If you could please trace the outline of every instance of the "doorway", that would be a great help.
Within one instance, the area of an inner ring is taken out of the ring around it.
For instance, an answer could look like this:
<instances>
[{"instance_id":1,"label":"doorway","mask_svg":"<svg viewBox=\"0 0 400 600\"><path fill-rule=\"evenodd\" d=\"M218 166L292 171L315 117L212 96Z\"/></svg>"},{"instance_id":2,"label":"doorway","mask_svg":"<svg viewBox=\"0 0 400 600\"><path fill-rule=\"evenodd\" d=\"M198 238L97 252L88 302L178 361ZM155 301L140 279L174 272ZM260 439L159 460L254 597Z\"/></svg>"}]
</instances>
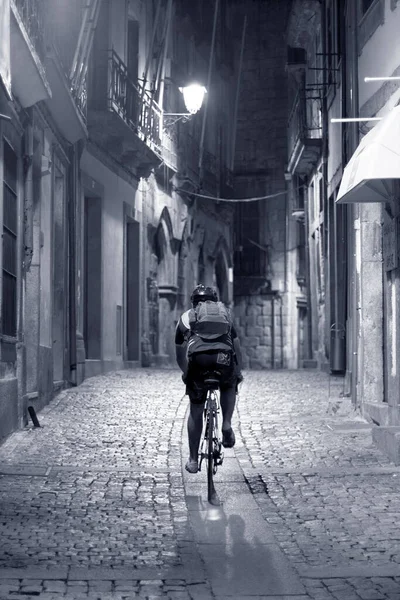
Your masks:
<instances>
[{"instance_id":1,"label":"doorway","mask_svg":"<svg viewBox=\"0 0 400 600\"><path fill-rule=\"evenodd\" d=\"M66 283L65 260L66 237L65 224L65 176L57 169L55 174L54 187L53 226L53 302L52 329L53 351L53 378L54 382L60 382L64 380L66 327L65 310L65 300L67 296L65 292Z\"/></svg>"},{"instance_id":2,"label":"doorway","mask_svg":"<svg viewBox=\"0 0 400 600\"><path fill-rule=\"evenodd\" d=\"M102 254L102 205L101 198L85 196L84 221L84 280L85 284L84 289L84 341L85 345L86 359L101 360L101 351L102 343L101 336L102 286L101 268Z\"/></svg>"},{"instance_id":3,"label":"doorway","mask_svg":"<svg viewBox=\"0 0 400 600\"><path fill-rule=\"evenodd\" d=\"M130 219L126 223L126 352L128 361L138 361L140 357L140 299L139 292L140 288L139 284L140 268L140 236L139 223Z\"/></svg>"}]
</instances>

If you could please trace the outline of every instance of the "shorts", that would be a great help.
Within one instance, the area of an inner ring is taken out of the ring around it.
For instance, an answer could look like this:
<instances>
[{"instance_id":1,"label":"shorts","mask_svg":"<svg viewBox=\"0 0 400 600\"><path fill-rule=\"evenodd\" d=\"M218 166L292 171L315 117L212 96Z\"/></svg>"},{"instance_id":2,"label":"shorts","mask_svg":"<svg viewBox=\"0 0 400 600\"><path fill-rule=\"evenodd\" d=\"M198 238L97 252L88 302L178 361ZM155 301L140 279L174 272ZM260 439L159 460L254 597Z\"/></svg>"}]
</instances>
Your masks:
<instances>
[{"instance_id":1,"label":"shorts","mask_svg":"<svg viewBox=\"0 0 400 600\"><path fill-rule=\"evenodd\" d=\"M187 376L185 381L186 385L186 393L189 397L191 402L198 404L205 402L206 394L206 388L204 384L204 372L212 370L217 370L221 373L220 384L220 389L223 390L236 387L237 380L234 356L232 352L212 350L214 351L203 352L194 354L190 357Z\"/></svg>"}]
</instances>

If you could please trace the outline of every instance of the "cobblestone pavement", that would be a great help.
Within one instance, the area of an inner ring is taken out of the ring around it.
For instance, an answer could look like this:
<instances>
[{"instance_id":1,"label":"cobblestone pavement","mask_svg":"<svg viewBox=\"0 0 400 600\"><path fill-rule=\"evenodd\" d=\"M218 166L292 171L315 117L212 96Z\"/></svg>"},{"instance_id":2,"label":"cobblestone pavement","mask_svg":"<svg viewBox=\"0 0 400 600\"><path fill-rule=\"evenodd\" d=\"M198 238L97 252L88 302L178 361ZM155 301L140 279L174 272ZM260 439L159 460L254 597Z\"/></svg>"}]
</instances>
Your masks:
<instances>
[{"instance_id":1,"label":"cobblestone pavement","mask_svg":"<svg viewBox=\"0 0 400 600\"><path fill-rule=\"evenodd\" d=\"M185 498L180 449L187 402L178 371L144 369L118 372L89 379L77 388L63 391L53 402L39 413L40 429L29 427L12 435L0 447L0 600L21 599L152 599L161 598L199 600L214 598L191 530ZM329 391L327 374L314 372L247 372L233 423L238 436L235 451L245 481L284 554L300 575L308 595L290 596L291 600L400 600L399 470L372 443L370 426L349 407L350 399L339 400L337 386ZM248 596L278 600L272 596Z\"/></svg>"},{"instance_id":2,"label":"cobblestone pavement","mask_svg":"<svg viewBox=\"0 0 400 600\"><path fill-rule=\"evenodd\" d=\"M372 443L371 426L353 410L349 398L340 399L338 386L329 386L327 374L306 371L294 372L273 371L249 373L243 386L238 404L239 434L235 450L249 487L281 548L299 573L310 597L314 599L367 600L400 599L400 484L400 471Z\"/></svg>"},{"instance_id":3,"label":"cobblestone pavement","mask_svg":"<svg viewBox=\"0 0 400 600\"><path fill-rule=\"evenodd\" d=\"M188 524L182 477L180 448L182 425L187 405L178 371L135 370L118 372L88 379L78 388L66 390L38 414L41 428L30 428L13 434L0 448L0 572L0 598L102 598L211 598Z\"/></svg>"}]
</instances>

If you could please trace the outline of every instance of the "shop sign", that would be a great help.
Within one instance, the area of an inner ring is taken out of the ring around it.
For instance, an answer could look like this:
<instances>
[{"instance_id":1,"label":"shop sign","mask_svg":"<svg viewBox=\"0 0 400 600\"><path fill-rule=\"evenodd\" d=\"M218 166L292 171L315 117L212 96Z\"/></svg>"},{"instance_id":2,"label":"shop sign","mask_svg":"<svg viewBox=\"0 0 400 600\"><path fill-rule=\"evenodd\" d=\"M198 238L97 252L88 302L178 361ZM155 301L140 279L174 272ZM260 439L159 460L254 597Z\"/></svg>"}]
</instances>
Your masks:
<instances>
[{"instance_id":1,"label":"shop sign","mask_svg":"<svg viewBox=\"0 0 400 600\"><path fill-rule=\"evenodd\" d=\"M382 243L383 259L385 271L390 271L396 269L398 265L397 232L397 217L387 221L383 224L382 233Z\"/></svg>"}]
</instances>

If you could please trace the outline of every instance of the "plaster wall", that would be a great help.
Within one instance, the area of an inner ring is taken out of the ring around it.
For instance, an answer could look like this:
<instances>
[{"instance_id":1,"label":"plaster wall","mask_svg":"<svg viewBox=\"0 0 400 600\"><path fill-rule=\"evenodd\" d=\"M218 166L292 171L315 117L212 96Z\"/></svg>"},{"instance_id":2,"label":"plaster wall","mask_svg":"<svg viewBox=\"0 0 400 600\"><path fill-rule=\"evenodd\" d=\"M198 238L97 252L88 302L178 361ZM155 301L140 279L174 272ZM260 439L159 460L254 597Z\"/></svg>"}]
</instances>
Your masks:
<instances>
[{"instance_id":1,"label":"plaster wall","mask_svg":"<svg viewBox=\"0 0 400 600\"><path fill-rule=\"evenodd\" d=\"M109 32L110 40L110 48L113 48L118 55L126 65L126 40L127 4L126 0L112 0L109 5L110 33Z\"/></svg>"},{"instance_id":2,"label":"plaster wall","mask_svg":"<svg viewBox=\"0 0 400 600\"><path fill-rule=\"evenodd\" d=\"M116 320L116 305L123 306L125 302L124 293L124 241L125 237L124 212L124 202L134 209L136 189L116 175L101 162L85 150L81 160L81 168L104 188L102 225L102 252L103 256L102 265L102 361L122 360L122 356L117 357L116 348L117 339ZM139 212L134 212L135 216L139 216Z\"/></svg>"}]
</instances>

